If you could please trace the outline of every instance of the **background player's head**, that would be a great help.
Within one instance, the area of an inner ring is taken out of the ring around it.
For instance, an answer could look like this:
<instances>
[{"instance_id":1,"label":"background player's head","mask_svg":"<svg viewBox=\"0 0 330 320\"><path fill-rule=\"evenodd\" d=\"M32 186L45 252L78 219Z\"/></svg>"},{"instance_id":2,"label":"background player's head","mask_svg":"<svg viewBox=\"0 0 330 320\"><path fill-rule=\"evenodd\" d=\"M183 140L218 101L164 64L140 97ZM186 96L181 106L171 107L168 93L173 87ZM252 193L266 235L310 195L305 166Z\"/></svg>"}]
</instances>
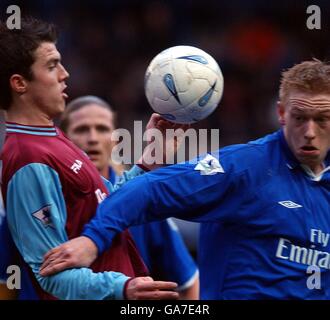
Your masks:
<instances>
[{"instance_id":1,"label":"background player's head","mask_svg":"<svg viewBox=\"0 0 330 320\"><path fill-rule=\"evenodd\" d=\"M67 106L61 118L60 127L74 143L86 152L103 176L107 177L108 168L109 164L111 151L116 142L111 140L111 135L115 127L115 114L110 105L102 99L95 96L82 96L71 101Z\"/></svg>"},{"instance_id":2,"label":"background player's head","mask_svg":"<svg viewBox=\"0 0 330 320\"><path fill-rule=\"evenodd\" d=\"M49 117L53 116L64 110L65 103L64 99L65 95L63 92L65 88L64 82L68 74L60 62L61 57L55 46L57 38L57 33L54 25L32 18L23 18L21 22L21 29L9 30L4 22L0 22L0 109L8 110L14 105L20 105L25 107L29 106L41 111Z\"/></svg>"},{"instance_id":3,"label":"background player's head","mask_svg":"<svg viewBox=\"0 0 330 320\"><path fill-rule=\"evenodd\" d=\"M280 100L278 106L279 119L284 128L285 137L291 150L299 161L317 171L322 170L322 164L330 148L330 65L315 59L314 60L302 62L283 72L280 87Z\"/></svg>"}]
</instances>

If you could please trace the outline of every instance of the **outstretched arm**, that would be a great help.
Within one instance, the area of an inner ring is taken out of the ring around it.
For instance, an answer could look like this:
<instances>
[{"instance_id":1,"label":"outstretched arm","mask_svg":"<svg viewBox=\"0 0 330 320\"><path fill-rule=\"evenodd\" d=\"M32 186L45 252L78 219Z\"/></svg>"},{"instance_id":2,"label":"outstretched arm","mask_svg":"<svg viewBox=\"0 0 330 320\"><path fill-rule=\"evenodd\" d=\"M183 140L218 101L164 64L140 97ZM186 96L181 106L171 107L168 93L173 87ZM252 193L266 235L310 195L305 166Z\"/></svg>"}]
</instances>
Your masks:
<instances>
[{"instance_id":1,"label":"outstretched arm","mask_svg":"<svg viewBox=\"0 0 330 320\"><path fill-rule=\"evenodd\" d=\"M58 298L63 299L124 299L124 289L132 291L126 298L135 298L141 296L141 287L144 294L144 287L149 296L151 291L158 291L164 289L159 297L176 298L175 293L166 290L177 286L172 283L154 283L150 278L148 282L141 278L136 278L128 283L129 278L122 273L114 272L101 272L95 273L90 269L84 268L65 270L51 277L43 277L39 272L43 256L50 248L57 246L68 240L65 230L66 212L65 204L61 190L61 184L57 173L50 167L40 164L31 164L20 169L12 178L8 185L7 202L7 215L8 221L14 241L24 259L30 266L36 278L43 289Z\"/></svg>"},{"instance_id":2,"label":"outstretched arm","mask_svg":"<svg viewBox=\"0 0 330 320\"><path fill-rule=\"evenodd\" d=\"M75 255L82 263L80 249L82 245L93 248L96 244L98 254L109 247L114 236L118 233L130 226L158 220L162 220L171 216L176 218L200 222L213 221L222 221L228 216L233 217L237 214L241 199L237 194L240 189L240 177L245 173L231 174L230 167L223 166L225 170L219 170L214 173L206 168L204 174L198 169L207 164L200 165L204 159L195 163L186 163L165 167L143 175L129 182L119 190L112 194L99 205L96 216L85 227L83 237L79 237L57 248L52 249L44 261L42 275L50 274L55 270L61 270L56 267L61 259L64 263L66 268L74 266ZM74 248L71 255L66 254L70 248ZM85 261L88 265L93 261L92 258ZM223 204L223 210L218 204Z\"/></svg>"}]
</instances>

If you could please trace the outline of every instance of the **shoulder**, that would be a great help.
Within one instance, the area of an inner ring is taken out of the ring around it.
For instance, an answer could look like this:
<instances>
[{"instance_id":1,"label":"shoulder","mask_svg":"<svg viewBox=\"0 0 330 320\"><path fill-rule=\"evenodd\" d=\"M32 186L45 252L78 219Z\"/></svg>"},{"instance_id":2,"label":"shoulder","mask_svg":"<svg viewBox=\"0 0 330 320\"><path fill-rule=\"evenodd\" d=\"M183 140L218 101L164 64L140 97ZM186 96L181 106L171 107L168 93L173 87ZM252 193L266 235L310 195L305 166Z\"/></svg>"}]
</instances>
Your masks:
<instances>
[{"instance_id":1,"label":"shoulder","mask_svg":"<svg viewBox=\"0 0 330 320\"><path fill-rule=\"evenodd\" d=\"M259 171L267 168L272 165L272 164L280 152L279 143L279 132L275 132L275 133L268 135L256 140L251 141L245 144L240 144L228 146L223 148L219 150L215 153L213 153L219 160L219 162L229 170L233 171L238 173L243 171L250 170Z\"/></svg>"},{"instance_id":2,"label":"shoulder","mask_svg":"<svg viewBox=\"0 0 330 320\"><path fill-rule=\"evenodd\" d=\"M203 183L204 186L207 180L213 180L208 183L216 183L217 180L238 181L240 177L247 178L260 177L254 181L261 181L267 174L269 168L276 166L280 157L281 150L279 140L279 132L275 132L260 139L249 142L245 144L239 144L227 146L209 154L204 154L190 161L173 165L158 169L153 172L149 172L141 177L149 183L178 183L182 188L182 182L191 185L195 183Z\"/></svg>"},{"instance_id":3,"label":"shoulder","mask_svg":"<svg viewBox=\"0 0 330 320\"><path fill-rule=\"evenodd\" d=\"M49 154L51 150L50 139L46 137L35 137L27 135L8 134L4 145L3 154L3 160L6 161L12 160L20 162L21 161L27 161L34 162L43 158L44 155Z\"/></svg>"},{"instance_id":4,"label":"shoulder","mask_svg":"<svg viewBox=\"0 0 330 320\"><path fill-rule=\"evenodd\" d=\"M57 147L57 144L54 144L54 136L53 140L47 137L37 137L21 134L22 135L14 134L8 134L1 157L3 161L3 179L4 183L8 182L14 174L22 168L30 165L31 164L45 165L54 168L55 160L54 162L55 157L54 152L58 152L62 149Z\"/></svg>"}]
</instances>

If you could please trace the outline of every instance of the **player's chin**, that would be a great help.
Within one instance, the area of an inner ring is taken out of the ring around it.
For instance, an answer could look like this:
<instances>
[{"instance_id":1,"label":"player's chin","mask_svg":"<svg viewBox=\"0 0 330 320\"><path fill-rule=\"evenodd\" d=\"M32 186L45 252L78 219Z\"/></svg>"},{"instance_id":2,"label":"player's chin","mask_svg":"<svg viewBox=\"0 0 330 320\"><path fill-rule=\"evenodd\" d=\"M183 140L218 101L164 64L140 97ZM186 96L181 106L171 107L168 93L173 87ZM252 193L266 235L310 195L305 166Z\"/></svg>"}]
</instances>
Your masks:
<instances>
[{"instance_id":1,"label":"player's chin","mask_svg":"<svg viewBox=\"0 0 330 320\"><path fill-rule=\"evenodd\" d=\"M310 161L317 161L321 158L321 154L320 150L314 150L308 151L304 150L300 150L297 152L298 158L299 158L306 161L312 160Z\"/></svg>"},{"instance_id":2,"label":"player's chin","mask_svg":"<svg viewBox=\"0 0 330 320\"><path fill-rule=\"evenodd\" d=\"M314 154L312 155L300 155L298 158L299 162L302 164L306 165L310 167L321 164L323 162L321 157L320 154Z\"/></svg>"},{"instance_id":3,"label":"player's chin","mask_svg":"<svg viewBox=\"0 0 330 320\"><path fill-rule=\"evenodd\" d=\"M60 115L64 112L65 108L65 102L63 98L62 100L61 100L56 103L56 107L54 108L54 112L53 116L56 117Z\"/></svg>"}]
</instances>

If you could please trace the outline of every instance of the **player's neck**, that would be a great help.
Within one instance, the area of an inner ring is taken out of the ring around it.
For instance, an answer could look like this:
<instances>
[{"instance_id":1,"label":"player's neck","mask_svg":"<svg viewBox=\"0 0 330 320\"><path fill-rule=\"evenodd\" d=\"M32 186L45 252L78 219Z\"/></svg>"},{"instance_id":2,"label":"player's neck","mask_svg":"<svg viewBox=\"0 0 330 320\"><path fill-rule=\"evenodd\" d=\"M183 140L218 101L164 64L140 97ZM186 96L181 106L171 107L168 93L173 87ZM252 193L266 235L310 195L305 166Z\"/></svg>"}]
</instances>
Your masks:
<instances>
[{"instance_id":1,"label":"player's neck","mask_svg":"<svg viewBox=\"0 0 330 320\"><path fill-rule=\"evenodd\" d=\"M307 167L312 171L310 172L314 172L312 173L317 176L318 175L325 169L325 166L323 162L321 163L320 163L313 165L307 165Z\"/></svg>"},{"instance_id":2,"label":"player's neck","mask_svg":"<svg viewBox=\"0 0 330 320\"><path fill-rule=\"evenodd\" d=\"M107 166L103 168L100 170L101 177L102 175L105 179L109 180L109 169Z\"/></svg>"},{"instance_id":3,"label":"player's neck","mask_svg":"<svg viewBox=\"0 0 330 320\"><path fill-rule=\"evenodd\" d=\"M50 117L43 113L38 110L33 109L26 106L21 106L13 104L10 108L6 113L6 121L11 122L13 122L25 125L31 125L50 126L54 124L52 119Z\"/></svg>"}]
</instances>

